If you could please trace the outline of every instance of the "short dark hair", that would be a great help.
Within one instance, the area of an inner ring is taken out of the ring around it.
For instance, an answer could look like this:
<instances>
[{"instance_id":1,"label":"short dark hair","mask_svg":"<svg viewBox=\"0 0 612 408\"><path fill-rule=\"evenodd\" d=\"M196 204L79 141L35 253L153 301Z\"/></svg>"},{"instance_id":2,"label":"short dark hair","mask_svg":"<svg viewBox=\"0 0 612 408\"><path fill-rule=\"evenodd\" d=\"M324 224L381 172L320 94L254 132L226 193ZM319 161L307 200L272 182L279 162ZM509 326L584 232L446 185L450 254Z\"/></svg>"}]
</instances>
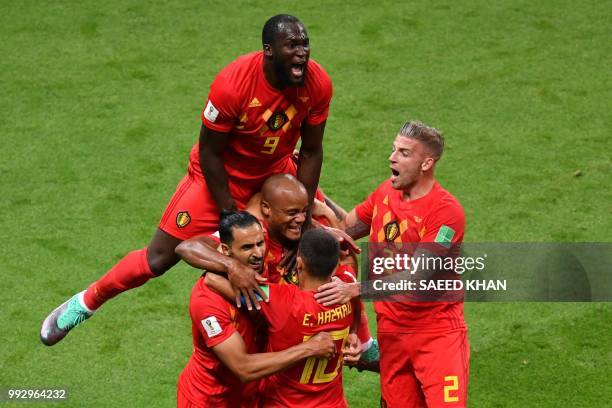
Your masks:
<instances>
[{"instance_id":1,"label":"short dark hair","mask_svg":"<svg viewBox=\"0 0 612 408\"><path fill-rule=\"evenodd\" d=\"M340 247L338 242L335 237L328 232L322 229L311 229L304 233L300 241L298 254L302 259L310 274L317 277L326 278L330 276L338 264Z\"/></svg>"},{"instance_id":2,"label":"short dark hair","mask_svg":"<svg viewBox=\"0 0 612 408\"><path fill-rule=\"evenodd\" d=\"M406 122L400 130L399 135L417 140L423 143L433 156L436 161L439 160L442 155L444 148L444 137L438 129L428 126L420 122L411 120Z\"/></svg>"},{"instance_id":3,"label":"short dark hair","mask_svg":"<svg viewBox=\"0 0 612 408\"><path fill-rule=\"evenodd\" d=\"M300 20L296 17L291 15L285 14L278 14L268 19L264 25L262 32L262 45L268 44L272 45L275 39L280 32L280 28L282 24L293 23L302 24Z\"/></svg>"},{"instance_id":4,"label":"short dark hair","mask_svg":"<svg viewBox=\"0 0 612 408\"><path fill-rule=\"evenodd\" d=\"M256 217L245 211L222 211L221 213L219 227L219 233L220 241L228 246L234 241L233 232L233 228L246 228L254 224L261 225Z\"/></svg>"}]
</instances>

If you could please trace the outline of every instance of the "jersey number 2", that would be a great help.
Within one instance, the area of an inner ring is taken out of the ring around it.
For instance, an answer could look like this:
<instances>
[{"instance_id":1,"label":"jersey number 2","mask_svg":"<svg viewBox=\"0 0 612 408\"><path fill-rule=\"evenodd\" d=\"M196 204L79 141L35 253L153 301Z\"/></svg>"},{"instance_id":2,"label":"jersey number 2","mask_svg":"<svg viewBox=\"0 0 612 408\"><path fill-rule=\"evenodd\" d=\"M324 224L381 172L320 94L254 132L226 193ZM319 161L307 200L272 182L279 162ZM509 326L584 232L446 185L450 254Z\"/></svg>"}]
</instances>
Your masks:
<instances>
[{"instance_id":1,"label":"jersey number 2","mask_svg":"<svg viewBox=\"0 0 612 408\"><path fill-rule=\"evenodd\" d=\"M444 402L458 402L460 397L456 396L451 396L451 391L457 391L459 387L458 380L458 376L445 376L444 379L445 383L450 382L452 383L449 385L445 385L444 388Z\"/></svg>"},{"instance_id":2,"label":"jersey number 2","mask_svg":"<svg viewBox=\"0 0 612 408\"><path fill-rule=\"evenodd\" d=\"M349 332L349 327L347 327L343 330L338 330L329 332L336 346L338 353L337 357L335 359L327 360L327 359L311 357L307 359L300 379L300 383L305 384L309 383L314 384L331 382L337 377L339 369L341 368L341 359L342 355L339 351L344 348ZM336 364L334 370L328 373L325 372L329 362ZM313 336L304 336L304 342ZM314 378L310 379L314 370Z\"/></svg>"}]
</instances>

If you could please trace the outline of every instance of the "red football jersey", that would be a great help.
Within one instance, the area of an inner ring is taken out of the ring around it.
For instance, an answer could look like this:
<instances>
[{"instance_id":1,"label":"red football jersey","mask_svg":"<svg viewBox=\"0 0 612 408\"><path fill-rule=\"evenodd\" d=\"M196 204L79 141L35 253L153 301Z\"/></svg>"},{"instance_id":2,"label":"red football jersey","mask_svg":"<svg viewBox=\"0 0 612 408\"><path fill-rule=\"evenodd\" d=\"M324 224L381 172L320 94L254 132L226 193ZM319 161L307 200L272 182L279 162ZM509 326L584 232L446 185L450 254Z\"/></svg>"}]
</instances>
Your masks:
<instances>
[{"instance_id":1,"label":"red football jersey","mask_svg":"<svg viewBox=\"0 0 612 408\"><path fill-rule=\"evenodd\" d=\"M358 219L371 226L370 233L370 243L384 243L388 242L401 243L439 243L440 252L448 251L448 245L462 243L465 227L465 218L463 209L459 202L436 182L429 193L417 200L403 200L402 191L393 189L389 179L380 185L366 200L355 208ZM459 302L405 302L389 301L387 302L374 302L379 332L400 332L407 333L426 330L445 330L465 327L463 304Z\"/></svg>"},{"instance_id":2,"label":"red football jersey","mask_svg":"<svg viewBox=\"0 0 612 408\"><path fill-rule=\"evenodd\" d=\"M213 352L212 348L228 339L233 333L238 332L242 337L247 347L247 353L256 353L255 334L253 324L246 313L237 309L234 304L228 301L207 286L203 278L197 281L193 289L190 300L190 311L194 348L192 356L179 377L178 387L181 393L192 403L198 406L232 407L253 407L256 403L257 381L244 384L227 368L221 362Z\"/></svg>"},{"instance_id":3,"label":"red football jersey","mask_svg":"<svg viewBox=\"0 0 612 408\"><path fill-rule=\"evenodd\" d=\"M267 82L263 70L263 51L258 51L241 56L223 69L213 82L202 115L203 124L212 130L231 133L224 155L224 164L229 178L258 185L257 190L269 175L278 173L287 166L284 160L289 160L300 137L300 129L303 123L311 125L318 125L327 119L332 92L331 80L321 66L310 58L308 64L304 86L290 86L280 90L275 89ZM190 169L199 173L200 169L198 147L197 143L192 150L190 157Z\"/></svg>"},{"instance_id":4,"label":"red football jersey","mask_svg":"<svg viewBox=\"0 0 612 408\"><path fill-rule=\"evenodd\" d=\"M262 303L261 310L269 324L269 336L268 351L278 351L306 341L316 333L324 331L329 332L336 344L338 355L330 360L324 359L309 358L298 363L287 370L267 378L265 388L261 396L264 407L283 407L292 406L325 408L347 407L342 386L342 356L340 351L345 345L353 319L353 312L351 303L326 307L316 302L313 291L302 291L297 286L271 284L269 290L269 303Z\"/></svg>"},{"instance_id":5,"label":"red football jersey","mask_svg":"<svg viewBox=\"0 0 612 408\"><path fill-rule=\"evenodd\" d=\"M280 283L282 275L282 270L279 266L285 252L282 245L269 237L268 229L265 220L259 219L263 228L266 246L266 251L264 260L265 270L264 276L267 278L269 283Z\"/></svg>"}]
</instances>

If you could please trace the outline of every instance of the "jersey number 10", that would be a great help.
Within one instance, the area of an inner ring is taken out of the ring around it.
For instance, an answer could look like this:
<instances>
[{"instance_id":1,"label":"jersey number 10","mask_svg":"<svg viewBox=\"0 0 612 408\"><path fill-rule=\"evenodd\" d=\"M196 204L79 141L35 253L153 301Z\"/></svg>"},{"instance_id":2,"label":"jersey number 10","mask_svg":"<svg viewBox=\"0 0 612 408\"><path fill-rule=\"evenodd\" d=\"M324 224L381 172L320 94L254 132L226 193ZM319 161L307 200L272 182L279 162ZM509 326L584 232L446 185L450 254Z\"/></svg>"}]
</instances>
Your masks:
<instances>
[{"instance_id":1,"label":"jersey number 10","mask_svg":"<svg viewBox=\"0 0 612 408\"><path fill-rule=\"evenodd\" d=\"M331 382L337 377L339 369L341 369L342 357L342 353L340 352L345 346L349 332L349 328L348 326L343 330L338 330L329 332L336 346L338 352L336 357L330 360L319 358L311 357L307 359L300 379L300 383L305 384L315 384ZM336 365L333 371L326 373L326 369L329 363ZM304 336L303 342L305 342L313 336ZM314 376L312 375L314 371Z\"/></svg>"}]
</instances>

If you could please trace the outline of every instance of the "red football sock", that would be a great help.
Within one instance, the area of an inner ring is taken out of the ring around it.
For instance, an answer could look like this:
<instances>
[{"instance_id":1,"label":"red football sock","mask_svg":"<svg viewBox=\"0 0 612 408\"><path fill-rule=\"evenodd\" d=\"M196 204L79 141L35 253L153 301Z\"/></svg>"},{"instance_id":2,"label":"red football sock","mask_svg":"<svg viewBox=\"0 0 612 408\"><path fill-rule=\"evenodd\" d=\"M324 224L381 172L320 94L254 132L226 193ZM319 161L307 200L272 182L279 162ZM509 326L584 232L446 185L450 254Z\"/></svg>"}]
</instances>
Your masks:
<instances>
[{"instance_id":1,"label":"red football sock","mask_svg":"<svg viewBox=\"0 0 612 408\"><path fill-rule=\"evenodd\" d=\"M369 328L367 314L365 310L365 306L362 300L361 317L361 321L356 333L358 337L362 344L364 344L372 338Z\"/></svg>"},{"instance_id":2,"label":"red football sock","mask_svg":"<svg viewBox=\"0 0 612 408\"><path fill-rule=\"evenodd\" d=\"M150 269L146 258L147 248L132 251L118 262L115 266L97 281L90 285L84 295L84 304L91 310L95 310L108 300L125 291L138 287L142 285L155 276Z\"/></svg>"}]
</instances>

